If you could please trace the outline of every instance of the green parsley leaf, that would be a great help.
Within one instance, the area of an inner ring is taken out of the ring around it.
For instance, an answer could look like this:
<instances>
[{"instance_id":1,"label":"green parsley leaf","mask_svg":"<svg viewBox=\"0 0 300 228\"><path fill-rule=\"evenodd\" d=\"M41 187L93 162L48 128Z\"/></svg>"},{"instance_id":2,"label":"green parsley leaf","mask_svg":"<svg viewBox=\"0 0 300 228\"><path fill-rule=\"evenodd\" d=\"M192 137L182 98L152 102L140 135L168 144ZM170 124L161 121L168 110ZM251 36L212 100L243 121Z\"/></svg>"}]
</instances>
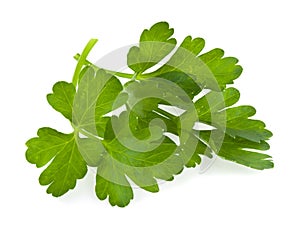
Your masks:
<instances>
[{"instance_id":1,"label":"green parsley leaf","mask_svg":"<svg viewBox=\"0 0 300 228\"><path fill-rule=\"evenodd\" d=\"M57 111L61 113L64 117L71 121L72 121L72 110L74 97L76 90L72 83L62 82L57 82L53 87L53 93L47 95L47 99L49 104Z\"/></svg>"},{"instance_id":2,"label":"green parsley leaf","mask_svg":"<svg viewBox=\"0 0 300 228\"><path fill-rule=\"evenodd\" d=\"M126 180L125 176L122 176L123 180L123 181L127 181L127 185L123 185L117 184L107 180L99 175L97 175L96 178L96 185L95 190L97 197L101 200L105 200L109 195L109 201L112 206L118 205L119 207L123 207L127 206L130 202L131 199L133 199L133 192L128 181Z\"/></svg>"},{"instance_id":3,"label":"green parsley leaf","mask_svg":"<svg viewBox=\"0 0 300 228\"><path fill-rule=\"evenodd\" d=\"M236 103L239 99L240 95L238 90L233 88L227 88L222 93L226 109L223 109L222 102L216 98L218 92L211 92L194 103L198 112L199 120L211 125L211 121L212 112L218 118L223 118L220 116L226 116L226 133L231 136L234 137L238 136L255 142L259 142L263 140L268 140L273 134L265 128L265 124L261 121L257 120L249 119L251 117L257 112L252 106L245 106L229 107ZM218 127L218 121L215 121L214 127ZM210 105L208 104L208 100L210 100Z\"/></svg>"},{"instance_id":4,"label":"green parsley leaf","mask_svg":"<svg viewBox=\"0 0 300 228\"><path fill-rule=\"evenodd\" d=\"M225 116L226 128L224 129L225 137L222 141L222 144L218 155L226 159L257 169L265 169L273 167L273 162L269 159L265 160L266 158L270 158L270 156L247 151L247 149L264 150L270 149L269 148L268 144L264 141L269 139L273 134L265 128L265 125L262 121L250 119L256 112L254 108L250 106L245 106L229 107L235 104L239 100L240 94L238 90L233 88L223 90L222 95L224 98L223 102L217 99L219 92L212 91L205 96L196 101L195 104L198 112L199 120L214 127L218 130L221 130L218 123L224 121ZM217 151L219 150L214 147L214 142L209 143L207 134L204 140ZM212 124L212 116L215 116L216 120ZM201 138L204 134L203 132L200 136ZM226 108L224 110L224 103ZM208 105L208 99L210 102Z\"/></svg>"},{"instance_id":5,"label":"green parsley leaf","mask_svg":"<svg viewBox=\"0 0 300 228\"><path fill-rule=\"evenodd\" d=\"M129 67L137 73L141 73L150 68L156 64L160 61L174 49L177 41L173 38L169 38L174 34L174 29L169 28L168 23L164 22L159 22L151 27L149 30L145 29L141 35L139 47L135 46L130 49L128 55L127 62Z\"/></svg>"},{"instance_id":6,"label":"green parsley leaf","mask_svg":"<svg viewBox=\"0 0 300 228\"><path fill-rule=\"evenodd\" d=\"M194 78L195 81L204 87L215 90L223 90L227 84L232 84L235 79L239 77L242 72L242 67L237 65L238 59L231 57L227 57L223 58L224 54L224 51L220 49L216 49L200 55L200 54L204 47L205 43L204 39L200 38L191 39L193 38L191 36L187 36L176 51L166 63L156 71L138 76L142 79L143 78L156 77L168 72L177 71L183 72ZM146 48L144 56L151 56L151 59L163 59L156 56L153 58L154 53L147 49ZM156 40L152 38L151 40L154 44ZM143 58L147 60L147 57Z\"/></svg>"},{"instance_id":7,"label":"green parsley leaf","mask_svg":"<svg viewBox=\"0 0 300 228\"><path fill-rule=\"evenodd\" d=\"M50 128L41 128L38 132L38 137L30 139L26 144L28 148L26 152L26 157L29 162L36 165L37 167L41 167L47 164L51 161L50 165L44 170L40 176L39 181L41 185L49 185L47 192L57 197L64 194L75 187L77 179L80 179L84 177L87 171L87 166L80 153L78 150L77 145L74 138L74 134L64 134Z\"/></svg>"}]
</instances>

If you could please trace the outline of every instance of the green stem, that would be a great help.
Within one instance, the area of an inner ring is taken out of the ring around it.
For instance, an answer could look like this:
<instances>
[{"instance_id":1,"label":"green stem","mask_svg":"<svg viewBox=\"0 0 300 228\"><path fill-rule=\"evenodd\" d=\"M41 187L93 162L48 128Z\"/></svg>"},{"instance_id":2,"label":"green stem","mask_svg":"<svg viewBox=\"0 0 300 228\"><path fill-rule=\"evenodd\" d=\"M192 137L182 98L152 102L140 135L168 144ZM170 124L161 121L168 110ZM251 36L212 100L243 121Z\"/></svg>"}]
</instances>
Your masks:
<instances>
[{"instance_id":1,"label":"green stem","mask_svg":"<svg viewBox=\"0 0 300 228\"><path fill-rule=\"evenodd\" d=\"M124 73L120 72L113 71L105 69L104 69L106 72L120 77L130 79L133 77L133 74Z\"/></svg>"},{"instance_id":2,"label":"green stem","mask_svg":"<svg viewBox=\"0 0 300 228\"><path fill-rule=\"evenodd\" d=\"M130 79L135 75L131 74L119 72L114 71L110 70L104 69L106 72L120 77ZM100 68L89 61L85 59L84 64L85 65L93 67L94 69L98 69ZM74 57L74 59L78 60L79 62L81 55L77 53Z\"/></svg>"},{"instance_id":3,"label":"green stem","mask_svg":"<svg viewBox=\"0 0 300 228\"><path fill-rule=\"evenodd\" d=\"M84 63L84 65L91 66L95 66L96 68L96 66L86 59ZM73 58L78 61L80 58L81 56L78 52Z\"/></svg>"},{"instance_id":4,"label":"green stem","mask_svg":"<svg viewBox=\"0 0 300 228\"><path fill-rule=\"evenodd\" d=\"M89 138L92 138L98 140L104 140L98 136L95 135L88 132L84 130L78 129L78 132L83 135Z\"/></svg>"},{"instance_id":5,"label":"green stem","mask_svg":"<svg viewBox=\"0 0 300 228\"><path fill-rule=\"evenodd\" d=\"M79 75L82 68L86 63L86 59L89 53L98 40L96 39L91 39L87 44L84 49L81 55L77 56L79 57L77 65L75 69L75 71L73 77L72 82L74 86L78 86L77 85L79 79Z\"/></svg>"},{"instance_id":6,"label":"green stem","mask_svg":"<svg viewBox=\"0 0 300 228\"><path fill-rule=\"evenodd\" d=\"M77 135L79 133L89 138L92 138L98 140L103 140L102 138L93 134L89 132L84 130L77 127L72 123L71 124L74 130L74 134Z\"/></svg>"}]
</instances>

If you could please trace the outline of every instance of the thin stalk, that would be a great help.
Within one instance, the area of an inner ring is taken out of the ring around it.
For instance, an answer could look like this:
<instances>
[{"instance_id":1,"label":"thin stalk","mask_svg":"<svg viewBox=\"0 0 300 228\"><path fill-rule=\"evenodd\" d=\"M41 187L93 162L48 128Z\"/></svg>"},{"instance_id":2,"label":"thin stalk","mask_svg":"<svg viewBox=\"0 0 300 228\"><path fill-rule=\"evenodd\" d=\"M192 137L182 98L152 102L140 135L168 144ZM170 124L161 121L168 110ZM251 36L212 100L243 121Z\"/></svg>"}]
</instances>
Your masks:
<instances>
[{"instance_id":1,"label":"thin stalk","mask_svg":"<svg viewBox=\"0 0 300 228\"><path fill-rule=\"evenodd\" d=\"M132 74L125 73L121 72L118 72L106 69L104 69L106 72L123 78L131 79L135 76ZM100 68L89 61L85 59L84 64L85 65L93 67L94 69L98 69ZM75 60L79 61L81 56L81 55L77 53L74 57Z\"/></svg>"},{"instance_id":2,"label":"thin stalk","mask_svg":"<svg viewBox=\"0 0 300 228\"><path fill-rule=\"evenodd\" d=\"M77 85L79 79L79 75L82 68L86 63L86 59L89 53L93 47L97 42L99 40L95 39L91 39L87 44L84 49L81 55L79 55L78 63L77 64L74 73L73 77L72 82L74 86L78 86Z\"/></svg>"}]
</instances>

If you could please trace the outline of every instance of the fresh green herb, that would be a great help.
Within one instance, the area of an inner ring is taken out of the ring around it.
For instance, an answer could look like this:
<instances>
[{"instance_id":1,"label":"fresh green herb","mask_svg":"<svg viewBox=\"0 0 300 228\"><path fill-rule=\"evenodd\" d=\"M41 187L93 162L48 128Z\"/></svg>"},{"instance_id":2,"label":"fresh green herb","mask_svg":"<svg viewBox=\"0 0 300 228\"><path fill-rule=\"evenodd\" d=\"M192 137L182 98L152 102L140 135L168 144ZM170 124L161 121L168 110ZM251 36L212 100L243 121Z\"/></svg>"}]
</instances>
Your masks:
<instances>
[{"instance_id":1,"label":"fresh green herb","mask_svg":"<svg viewBox=\"0 0 300 228\"><path fill-rule=\"evenodd\" d=\"M48 165L39 177L40 185L48 185L47 192L57 197L64 194L76 186L76 181L84 177L88 167L95 167L96 184L95 191L100 201L109 198L110 205L127 206L133 197L132 183L150 192L159 192L158 180L170 181L185 168L195 167L200 164L203 156L210 158L216 156L259 170L273 168L273 163L270 156L260 152L269 149L267 141L272 135L263 122L252 118L256 111L252 106L236 106L240 96L239 90L229 86L242 74L242 67L237 65L238 59L231 57L224 57L224 50L216 49L203 53L205 43L203 39L189 36L177 47L177 41L172 36L174 32L166 22L159 22L141 33L139 45L131 47L127 56L127 65L134 72L130 74L100 68L86 59L97 40L93 39L88 43L81 54L76 54L74 58L78 61L71 83L58 81L53 87L53 92L47 95L48 103L70 121L74 130L69 135L47 127L39 129L36 137L27 141L26 160L39 168ZM195 126L199 122L211 126L210 130L200 130ZM128 80L121 83L120 77ZM150 70L155 66L157 70Z\"/></svg>"}]
</instances>

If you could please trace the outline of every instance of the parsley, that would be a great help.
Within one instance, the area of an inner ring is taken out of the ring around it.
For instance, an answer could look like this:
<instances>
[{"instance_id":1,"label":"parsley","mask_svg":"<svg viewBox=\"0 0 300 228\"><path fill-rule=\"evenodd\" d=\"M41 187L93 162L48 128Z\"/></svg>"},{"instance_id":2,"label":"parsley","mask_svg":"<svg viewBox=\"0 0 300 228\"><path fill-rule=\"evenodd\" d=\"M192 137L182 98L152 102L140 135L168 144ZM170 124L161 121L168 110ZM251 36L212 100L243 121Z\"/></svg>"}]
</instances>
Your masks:
<instances>
[{"instance_id":1,"label":"parsley","mask_svg":"<svg viewBox=\"0 0 300 228\"><path fill-rule=\"evenodd\" d=\"M70 121L74 131L68 134L46 127L39 129L36 137L27 141L26 160L39 168L48 165L39 177L40 185L48 185L47 192L57 197L63 195L76 186L76 181L84 177L88 167L97 167L95 192L100 201L109 198L110 204L124 207L133 199L132 182L149 192L159 192L158 180L170 181L185 168L195 167L200 164L202 156L211 157L217 155L225 159L259 170L273 168L273 163L270 156L261 152L269 149L267 141L272 135L263 122L252 118L256 111L252 106L237 106L240 94L237 89L229 86L242 74L242 68L235 57L224 57L224 50L216 49L203 53L205 42L201 37L193 39L188 35L177 48L177 41L172 36L174 32L166 22L159 22L141 33L139 45L131 47L127 56L127 65L134 73L115 72L108 69L101 69L86 59L97 40L91 39L81 54L74 55L78 62L71 82L57 82L53 87L53 92L47 95L48 103ZM212 127L212 130L199 130L194 126L198 122L204 123ZM110 114L122 107L121 114ZM150 68L165 62L154 71ZM123 84L120 77L128 79ZM203 97L196 96L203 92ZM168 61L162 61L168 56ZM170 110L175 107L175 113Z\"/></svg>"}]
</instances>

